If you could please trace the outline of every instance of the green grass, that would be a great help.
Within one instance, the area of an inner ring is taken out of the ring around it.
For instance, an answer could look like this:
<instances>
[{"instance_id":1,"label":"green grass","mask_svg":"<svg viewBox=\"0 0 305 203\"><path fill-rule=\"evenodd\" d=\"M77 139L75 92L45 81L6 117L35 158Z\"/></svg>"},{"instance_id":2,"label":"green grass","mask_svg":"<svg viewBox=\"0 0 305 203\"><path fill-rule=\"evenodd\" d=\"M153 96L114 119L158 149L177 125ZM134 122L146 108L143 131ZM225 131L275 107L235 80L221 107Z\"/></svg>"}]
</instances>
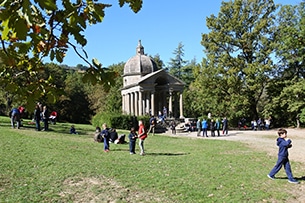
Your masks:
<instances>
[{"instance_id":1,"label":"green grass","mask_svg":"<svg viewBox=\"0 0 305 203\"><path fill-rule=\"evenodd\" d=\"M255 151L238 142L163 136L157 134L145 140L146 156L130 155L128 149L128 144L118 145L111 144L109 153L103 153L103 144L93 142L94 127L89 125L75 125L79 135L68 135L70 124L64 123L59 123L50 126L50 132L38 132L24 120L25 127L19 130L11 129L8 118L0 117L0 202L111 202L248 202L284 202L291 198L295 198L292 193L282 192L288 183L286 179L274 181L267 179L266 175L274 165L277 157L270 157L266 153ZM292 162L295 175L301 173L302 164ZM278 176L285 177L283 169ZM118 132L128 135L126 131ZM289 184L290 188L297 186ZM140 151L137 145L136 150Z\"/></svg>"}]
</instances>

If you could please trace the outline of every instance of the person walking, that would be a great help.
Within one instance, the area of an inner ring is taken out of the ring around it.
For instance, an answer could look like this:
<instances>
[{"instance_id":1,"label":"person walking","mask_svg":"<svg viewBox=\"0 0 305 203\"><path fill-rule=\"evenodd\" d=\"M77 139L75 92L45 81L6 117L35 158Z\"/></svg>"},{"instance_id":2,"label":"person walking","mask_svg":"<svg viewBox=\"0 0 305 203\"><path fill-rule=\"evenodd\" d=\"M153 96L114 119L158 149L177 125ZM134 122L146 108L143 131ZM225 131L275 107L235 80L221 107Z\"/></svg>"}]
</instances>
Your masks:
<instances>
[{"instance_id":1,"label":"person walking","mask_svg":"<svg viewBox=\"0 0 305 203\"><path fill-rule=\"evenodd\" d=\"M155 133L155 127L157 122L155 117L153 116L155 115L152 115L149 121L150 123L150 127L147 133L148 134L150 134L152 132L153 137Z\"/></svg>"},{"instance_id":2,"label":"person walking","mask_svg":"<svg viewBox=\"0 0 305 203\"><path fill-rule=\"evenodd\" d=\"M291 168L288 156L288 149L292 147L292 141L288 138L287 137L287 132L286 130L281 128L278 131L277 145L279 148L278 155L278 159L274 167L267 176L269 178L273 180L275 179L275 176L284 165L285 171L286 173L288 178L288 182L291 183L297 184L300 183L296 180L294 178L292 174Z\"/></svg>"},{"instance_id":3,"label":"person walking","mask_svg":"<svg viewBox=\"0 0 305 203\"><path fill-rule=\"evenodd\" d=\"M144 125L142 120L139 120L139 126L138 133L139 143L140 151L140 155L143 156L145 155L144 148L144 141L147 137L147 133L146 133Z\"/></svg>"},{"instance_id":4,"label":"person walking","mask_svg":"<svg viewBox=\"0 0 305 203\"><path fill-rule=\"evenodd\" d=\"M130 131L129 138L129 149L131 156L132 154L136 154L135 152L135 148L136 140L138 137L135 131L135 129L133 126Z\"/></svg>"}]
</instances>

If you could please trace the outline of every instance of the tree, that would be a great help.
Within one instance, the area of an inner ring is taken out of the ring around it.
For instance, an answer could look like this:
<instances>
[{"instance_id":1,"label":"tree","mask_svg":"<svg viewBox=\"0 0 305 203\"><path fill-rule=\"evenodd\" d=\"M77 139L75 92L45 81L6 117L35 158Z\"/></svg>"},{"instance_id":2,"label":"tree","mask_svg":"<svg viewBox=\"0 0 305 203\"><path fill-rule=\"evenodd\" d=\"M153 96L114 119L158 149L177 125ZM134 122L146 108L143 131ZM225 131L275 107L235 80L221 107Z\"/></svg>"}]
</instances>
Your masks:
<instances>
[{"instance_id":1,"label":"tree","mask_svg":"<svg viewBox=\"0 0 305 203\"><path fill-rule=\"evenodd\" d=\"M203 60L201 69L197 70L195 82L190 87L194 93L196 99L192 103L193 108L205 115L210 112L215 115L223 115L233 119L237 119L245 116L249 117L258 118L260 113L257 110L258 105L273 69L273 62L271 56L273 49L272 43L274 35L273 29L274 21L274 12L276 7L272 0L250 0L246 1L240 0L223 2L217 18L213 15L207 18L207 26L211 31L207 34L203 34L201 43L204 47L207 58Z\"/></svg>"},{"instance_id":2,"label":"tree","mask_svg":"<svg viewBox=\"0 0 305 203\"><path fill-rule=\"evenodd\" d=\"M122 78L120 77L116 77L114 85L108 90L104 90L106 89L104 87L100 85L92 86L88 89L88 96L91 104L90 109L91 109L95 112L100 112L117 113L121 113L122 98L121 95L120 88L122 88L123 84ZM124 63L120 63L118 64L114 64L108 67L109 70L117 73L117 76L119 76L123 74L124 67Z\"/></svg>"},{"instance_id":3,"label":"tree","mask_svg":"<svg viewBox=\"0 0 305 203\"><path fill-rule=\"evenodd\" d=\"M299 125L299 116L304 117L303 113L305 108L304 99L305 101L304 89L305 67L304 59L305 53L304 45L305 47L305 2L301 2L300 4L295 6L289 5L282 6L277 16L277 34L275 39L276 55L278 63L276 74L270 82L267 88L269 99L268 103L266 105L265 114L273 115L278 125Z\"/></svg>"},{"instance_id":4,"label":"tree","mask_svg":"<svg viewBox=\"0 0 305 203\"><path fill-rule=\"evenodd\" d=\"M195 78L194 79L193 69L198 67L199 66L201 65L197 63L195 58L190 61L192 62L187 62L181 69L181 79L186 85L186 89L188 89L189 85L190 85L192 81L193 82Z\"/></svg>"},{"instance_id":5,"label":"tree","mask_svg":"<svg viewBox=\"0 0 305 203\"><path fill-rule=\"evenodd\" d=\"M113 79L109 73L104 77L105 72L100 63L96 60L89 61L84 48L87 43L86 37L82 33L86 29L88 24L96 24L102 22L104 15L104 10L112 5L90 0L79 0L73 3L69 0L56 1L52 0L39 0L31 1L27 0L21 1L9 0L5 0L0 3L0 20L1 42L2 49L0 52L0 58L5 66L1 66L0 72L2 83L10 82L6 90L11 92L12 94L20 96L20 99L27 99L31 105L38 98L46 94L55 94L57 90L50 87L50 81L39 78L36 74L44 70L43 58L48 57L52 60L62 62L69 47L74 49L75 53L87 63L89 67L85 73L83 80L92 82L94 85L98 82L104 85L110 85ZM122 7L126 2L134 12L138 12L141 8L142 4L142 0L119 0L119 5ZM72 43L71 38L74 38L75 42L81 46L82 53L78 50L76 45ZM19 78L23 76L25 79L20 86ZM18 87L22 87L23 91L18 91ZM10 78L16 78L16 80L10 80Z\"/></svg>"},{"instance_id":6,"label":"tree","mask_svg":"<svg viewBox=\"0 0 305 203\"><path fill-rule=\"evenodd\" d=\"M170 59L169 66L167 67L169 71L169 73L180 79L182 79L182 70L183 66L188 62L183 60L184 54L184 48L183 50L184 45L180 42L178 45L178 47L174 50L173 55L174 53L175 57Z\"/></svg>"},{"instance_id":7,"label":"tree","mask_svg":"<svg viewBox=\"0 0 305 203\"><path fill-rule=\"evenodd\" d=\"M154 61L157 65L158 69L163 69L164 65L163 61L161 59L159 54L154 55L156 56L150 56Z\"/></svg>"},{"instance_id":8,"label":"tree","mask_svg":"<svg viewBox=\"0 0 305 203\"><path fill-rule=\"evenodd\" d=\"M59 100L55 108L59 115L59 119L63 121L75 123L89 123L92 115L93 115L93 111L89 108L90 106L90 102L88 98L88 95L86 90L90 84L84 84L81 79L82 75L78 71L70 70L67 72L67 76L65 80L65 84L64 93Z\"/></svg>"}]
</instances>

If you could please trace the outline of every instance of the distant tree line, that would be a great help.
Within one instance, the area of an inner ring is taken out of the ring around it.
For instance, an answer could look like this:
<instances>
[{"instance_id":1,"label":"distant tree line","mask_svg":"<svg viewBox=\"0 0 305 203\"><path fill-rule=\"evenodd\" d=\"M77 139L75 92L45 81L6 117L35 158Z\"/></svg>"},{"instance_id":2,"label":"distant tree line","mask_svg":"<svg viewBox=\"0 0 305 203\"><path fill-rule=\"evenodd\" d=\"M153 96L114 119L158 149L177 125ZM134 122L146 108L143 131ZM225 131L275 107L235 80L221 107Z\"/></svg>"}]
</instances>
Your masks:
<instances>
[{"instance_id":1,"label":"distant tree line","mask_svg":"<svg viewBox=\"0 0 305 203\"><path fill-rule=\"evenodd\" d=\"M36 100L26 100L28 99L21 100L19 96L11 93L4 88L1 88L0 93L0 111L1 115L7 115L11 108L21 106L32 106L27 103L31 102L35 103L40 102L44 105L47 105L50 111L56 111L58 114L58 120L63 121L77 123L89 123L94 115L98 112L110 112L121 113L121 103L120 94L116 94L122 83L119 77L116 80L115 85L106 90L102 84L94 84L87 83L82 81L84 70L89 67L86 67L79 65L75 67L70 67L66 65L59 65L52 63L45 64L44 70L39 77L44 78L52 78L52 83L56 90L57 98L51 99L45 95ZM120 64L109 66L109 69L122 74L123 72L123 63ZM26 109L28 119L33 117L33 109ZM20 84L20 89L22 90L22 85ZM22 77L18 78L22 80Z\"/></svg>"}]
</instances>

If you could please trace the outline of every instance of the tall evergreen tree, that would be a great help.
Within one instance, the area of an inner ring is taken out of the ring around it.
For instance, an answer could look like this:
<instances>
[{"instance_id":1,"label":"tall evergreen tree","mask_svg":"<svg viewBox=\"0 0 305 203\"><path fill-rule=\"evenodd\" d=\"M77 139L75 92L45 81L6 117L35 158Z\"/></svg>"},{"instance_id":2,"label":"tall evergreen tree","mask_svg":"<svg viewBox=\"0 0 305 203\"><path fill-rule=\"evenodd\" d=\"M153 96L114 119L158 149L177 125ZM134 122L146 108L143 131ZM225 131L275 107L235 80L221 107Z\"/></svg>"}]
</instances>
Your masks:
<instances>
[{"instance_id":1,"label":"tall evergreen tree","mask_svg":"<svg viewBox=\"0 0 305 203\"><path fill-rule=\"evenodd\" d=\"M180 42L178 45L178 47L174 50L173 54L175 55L174 58L170 58L169 66L167 68L169 71L169 73L180 79L182 79L182 69L187 62L183 59L184 55L184 48L183 50L184 45Z\"/></svg>"}]
</instances>

